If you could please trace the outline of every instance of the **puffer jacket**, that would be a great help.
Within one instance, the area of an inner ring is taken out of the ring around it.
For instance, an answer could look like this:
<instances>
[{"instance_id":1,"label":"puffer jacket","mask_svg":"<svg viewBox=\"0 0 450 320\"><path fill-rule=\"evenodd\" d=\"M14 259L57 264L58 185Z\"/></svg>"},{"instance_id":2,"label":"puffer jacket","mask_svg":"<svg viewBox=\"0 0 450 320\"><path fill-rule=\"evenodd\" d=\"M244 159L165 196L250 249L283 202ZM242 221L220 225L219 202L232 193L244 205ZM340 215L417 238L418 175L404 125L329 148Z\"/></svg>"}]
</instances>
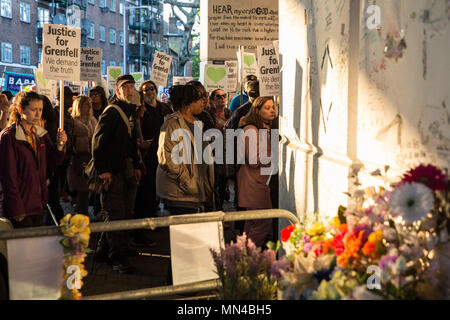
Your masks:
<instances>
[{"instance_id":1,"label":"puffer jacket","mask_svg":"<svg viewBox=\"0 0 450 320\"><path fill-rule=\"evenodd\" d=\"M9 218L23 215L28 216L42 214L46 203L48 202L47 171L48 168L53 168L62 163L64 156L64 152L58 150L53 144L46 130L39 126L35 126L37 139L37 155L33 150L31 146L28 142L22 127L18 124L15 124L3 130L0 135L0 182L2 186L3 200L3 215Z\"/></svg>"},{"instance_id":2,"label":"puffer jacket","mask_svg":"<svg viewBox=\"0 0 450 320\"><path fill-rule=\"evenodd\" d=\"M201 157L202 164L194 164L194 138L181 113L175 112L167 117L161 128L159 139L159 146L157 154L159 163L156 176L156 187L157 195L163 199L180 202L186 202L209 203L210 207L214 201L214 167L213 162L206 164L203 158L203 154L210 151L209 143L202 141L202 150L197 152ZM190 146L191 160L189 164L182 161L178 165L171 155L174 151L182 157L184 156L184 148L180 150L182 144L178 138L173 141L171 139L173 132L178 129L183 129L189 133L191 141L186 144ZM200 166L206 166L206 170L202 170ZM199 123L201 129L201 121L197 121L197 126ZM203 132L200 128L199 132Z\"/></svg>"}]
</instances>

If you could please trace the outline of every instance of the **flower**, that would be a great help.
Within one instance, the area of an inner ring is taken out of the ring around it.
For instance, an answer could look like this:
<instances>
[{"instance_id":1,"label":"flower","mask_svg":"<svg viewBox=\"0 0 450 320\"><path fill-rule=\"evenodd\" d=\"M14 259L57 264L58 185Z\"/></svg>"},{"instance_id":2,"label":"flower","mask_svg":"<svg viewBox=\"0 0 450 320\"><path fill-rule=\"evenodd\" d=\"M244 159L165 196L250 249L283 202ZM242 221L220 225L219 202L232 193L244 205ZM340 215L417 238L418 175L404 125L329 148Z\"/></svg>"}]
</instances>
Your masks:
<instances>
[{"instance_id":1,"label":"flower","mask_svg":"<svg viewBox=\"0 0 450 320\"><path fill-rule=\"evenodd\" d=\"M392 193L389 202L392 212L402 217L407 223L411 223L425 217L430 211L433 205L434 199L432 191L424 185L419 183L409 183L398 186Z\"/></svg>"},{"instance_id":2,"label":"flower","mask_svg":"<svg viewBox=\"0 0 450 320\"><path fill-rule=\"evenodd\" d=\"M292 232L296 229L296 226L294 225L289 225L281 231L281 241L285 242L289 240L290 237Z\"/></svg>"},{"instance_id":3,"label":"flower","mask_svg":"<svg viewBox=\"0 0 450 320\"><path fill-rule=\"evenodd\" d=\"M414 182L421 183L425 185L434 191L442 190L445 189L447 182L447 178L446 174L434 166L429 164L430 165L421 165L408 171L404 176L400 183L409 183Z\"/></svg>"}]
</instances>

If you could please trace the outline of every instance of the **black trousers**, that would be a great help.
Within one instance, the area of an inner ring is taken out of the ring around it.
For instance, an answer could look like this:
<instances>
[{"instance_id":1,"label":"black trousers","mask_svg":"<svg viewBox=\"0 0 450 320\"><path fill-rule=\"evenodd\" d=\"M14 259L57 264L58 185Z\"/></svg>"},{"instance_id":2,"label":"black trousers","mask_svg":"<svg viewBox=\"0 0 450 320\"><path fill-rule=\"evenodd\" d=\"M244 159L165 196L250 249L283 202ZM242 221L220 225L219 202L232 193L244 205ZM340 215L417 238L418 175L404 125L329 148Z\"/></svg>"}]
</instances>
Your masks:
<instances>
[{"instance_id":1,"label":"black trousers","mask_svg":"<svg viewBox=\"0 0 450 320\"><path fill-rule=\"evenodd\" d=\"M48 197L49 195L48 203L58 223L64 216L64 211L61 205L60 200L62 191L67 179L67 165L63 165L57 167L53 176L50 180L50 183L48 187ZM45 225L54 225L53 221L48 211L45 218Z\"/></svg>"},{"instance_id":2,"label":"black trousers","mask_svg":"<svg viewBox=\"0 0 450 320\"><path fill-rule=\"evenodd\" d=\"M156 217L157 209L158 211L159 201L156 194L156 172L158 165L157 161L156 163L146 163L147 174L142 177L137 190L134 213L134 217L137 219L146 218Z\"/></svg>"},{"instance_id":3,"label":"black trousers","mask_svg":"<svg viewBox=\"0 0 450 320\"><path fill-rule=\"evenodd\" d=\"M135 201L137 186L135 176L127 178L123 172L112 175L112 181L109 187L108 191L104 192L101 197L101 201L105 216L105 221L113 221L129 219L133 219L133 210ZM129 243L131 239L131 231L115 231L106 233L106 239L108 244L109 252L108 254L111 259L118 259L125 258L129 247Z\"/></svg>"}]
</instances>

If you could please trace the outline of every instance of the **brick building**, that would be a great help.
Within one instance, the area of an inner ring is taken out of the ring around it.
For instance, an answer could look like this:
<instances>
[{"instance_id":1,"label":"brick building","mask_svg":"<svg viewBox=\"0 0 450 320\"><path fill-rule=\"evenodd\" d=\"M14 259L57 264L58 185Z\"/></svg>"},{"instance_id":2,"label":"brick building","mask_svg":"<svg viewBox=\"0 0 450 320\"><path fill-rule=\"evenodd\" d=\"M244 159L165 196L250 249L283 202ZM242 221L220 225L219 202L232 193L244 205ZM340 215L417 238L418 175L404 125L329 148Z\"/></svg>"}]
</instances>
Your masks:
<instances>
[{"instance_id":1,"label":"brick building","mask_svg":"<svg viewBox=\"0 0 450 320\"><path fill-rule=\"evenodd\" d=\"M37 67L40 62L42 51L42 28L44 23L63 24L80 27L82 31L81 47L97 47L103 49L102 74L106 76L107 66L123 66L124 42L127 37L127 46L125 52L127 64L126 72L143 71L145 80L149 78L154 49L170 53L164 34L163 13L163 3L159 0L54 0L50 1L38 0L0 0L0 75L5 71L29 74L33 74L33 69ZM125 36L123 26L124 14L126 23Z\"/></svg>"}]
</instances>

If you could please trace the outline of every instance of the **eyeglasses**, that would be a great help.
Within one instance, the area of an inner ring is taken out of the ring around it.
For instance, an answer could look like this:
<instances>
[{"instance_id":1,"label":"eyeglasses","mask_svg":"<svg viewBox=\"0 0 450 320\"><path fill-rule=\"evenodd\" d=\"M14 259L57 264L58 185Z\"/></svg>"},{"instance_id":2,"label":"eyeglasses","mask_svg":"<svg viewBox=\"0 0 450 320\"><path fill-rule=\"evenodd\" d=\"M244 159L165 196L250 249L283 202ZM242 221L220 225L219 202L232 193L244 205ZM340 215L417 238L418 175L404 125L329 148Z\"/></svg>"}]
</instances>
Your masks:
<instances>
[{"instance_id":1,"label":"eyeglasses","mask_svg":"<svg viewBox=\"0 0 450 320\"><path fill-rule=\"evenodd\" d=\"M208 98L209 94L208 96L208 93L205 92L199 95L201 96L199 97L204 98Z\"/></svg>"},{"instance_id":2,"label":"eyeglasses","mask_svg":"<svg viewBox=\"0 0 450 320\"><path fill-rule=\"evenodd\" d=\"M220 99L225 99L226 98L226 94L222 94L224 95L215 95L215 98Z\"/></svg>"},{"instance_id":3,"label":"eyeglasses","mask_svg":"<svg viewBox=\"0 0 450 320\"><path fill-rule=\"evenodd\" d=\"M92 93L91 92L90 97L97 97L101 95L98 93Z\"/></svg>"},{"instance_id":4,"label":"eyeglasses","mask_svg":"<svg viewBox=\"0 0 450 320\"><path fill-rule=\"evenodd\" d=\"M153 87L149 87L147 88L143 88L142 92L143 91L144 92L151 91L155 91L155 88Z\"/></svg>"}]
</instances>

